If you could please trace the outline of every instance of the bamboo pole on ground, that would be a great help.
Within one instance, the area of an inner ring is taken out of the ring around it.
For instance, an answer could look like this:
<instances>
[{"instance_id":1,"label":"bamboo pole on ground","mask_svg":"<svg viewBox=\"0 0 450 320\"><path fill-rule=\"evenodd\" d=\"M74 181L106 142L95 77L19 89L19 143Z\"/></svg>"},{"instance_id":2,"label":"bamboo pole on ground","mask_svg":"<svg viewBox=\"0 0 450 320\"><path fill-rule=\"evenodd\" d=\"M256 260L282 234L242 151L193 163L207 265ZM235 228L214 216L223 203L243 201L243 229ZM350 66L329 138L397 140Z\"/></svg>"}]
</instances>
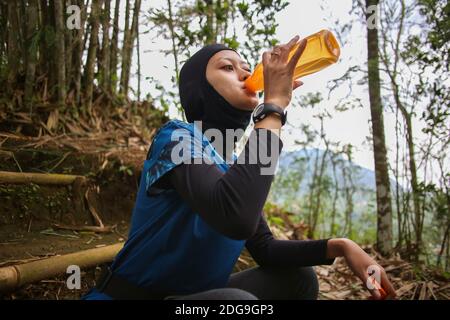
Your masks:
<instances>
[{"instance_id":1,"label":"bamboo pole on ground","mask_svg":"<svg viewBox=\"0 0 450 320\"><path fill-rule=\"evenodd\" d=\"M0 171L0 183L21 184L30 183L50 185L69 185L74 183L78 179L83 181L87 179L83 176L60 174L52 174L30 173L24 173L12 172Z\"/></svg>"},{"instance_id":2,"label":"bamboo pole on ground","mask_svg":"<svg viewBox=\"0 0 450 320\"><path fill-rule=\"evenodd\" d=\"M54 277L60 274L66 273L67 267L71 265L78 265L80 269L87 268L112 261L117 254L123 247L124 243L115 244L99 248L89 249L65 255L57 256L31 262L27 263L9 266L0 268L0 292L11 292L27 284Z\"/></svg>"}]
</instances>

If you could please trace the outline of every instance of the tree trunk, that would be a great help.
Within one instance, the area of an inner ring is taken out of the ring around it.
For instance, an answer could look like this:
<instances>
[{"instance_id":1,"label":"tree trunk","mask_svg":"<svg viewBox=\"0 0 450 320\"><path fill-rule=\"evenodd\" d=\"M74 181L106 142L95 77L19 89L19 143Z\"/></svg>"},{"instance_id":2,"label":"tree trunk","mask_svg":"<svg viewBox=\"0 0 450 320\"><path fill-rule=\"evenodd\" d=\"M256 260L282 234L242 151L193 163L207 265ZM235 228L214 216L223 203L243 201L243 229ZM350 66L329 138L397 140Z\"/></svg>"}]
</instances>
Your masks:
<instances>
[{"instance_id":1,"label":"tree trunk","mask_svg":"<svg viewBox=\"0 0 450 320\"><path fill-rule=\"evenodd\" d=\"M324 142L326 147L322 155L319 170L317 174L317 165L315 165L314 183L315 187L314 189L316 193L315 196L315 204L312 208L313 211L311 223L309 227L310 232L309 237L312 238L315 232L320 213L322 192L323 190L323 176L325 171L326 165L326 158L328 154L329 150L329 144L327 140L326 140L323 123L324 117L320 116L321 125L320 136ZM318 152L317 154L316 161L318 160Z\"/></svg>"},{"instance_id":2,"label":"tree trunk","mask_svg":"<svg viewBox=\"0 0 450 320\"><path fill-rule=\"evenodd\" d=\"M139 19L139 15L141 3L141 0L136 0L135 3L133 14L132 24L131 27L125 35L122 59L121 89L121 93L126 96L128 95L130 74L131 70L131 65L133 53L133 49L134 41L136 37L137 24Z\"/></svg>"},{"instance_id":3,"label":"tree trunk","mask_svg":"<svg viewBox=\"0 0 450 320\"><path fill-rule=\"evenodd\" d=\"M95 67L95 63L97 55L98 43L99 19L99 14L102 0L93 0L90 18L91 30L87 61L85 67L84 86L86 94L86 98L85 103L88 114L91 114L93 94L94 82Z\"/></svg>"},{"instance_id":4,"label":"tree trunk","mask_svg":"<svg viewBox=\"0 0 450 320\"><path fill-rule=\"evenodd\" d=\"M409 167L411 178L411 184L413 200L414 218L414 224L416 243L416 259L420 254L422 243L423 215L421 208L420 192L417 175L417 168L415 158L415 148L413 136L412 121L412 112L408 112L400 97L399 86L397 78L398 70L397 70L400 57L401 40L404 29L404 22L406 14L406 9L405 0L400 1L401 7L401 13L399 17L399 26L395 43L388 43L388 40L384 33L389 31L387 30L383 30L383 34L382 59L386 72L389 76L396 106L401 113L404 119L406 128L406 139L408 147ZM394 59L392 69L390 66L389 59L386 48L389 44L394 50Z\"/></svg>"},{"instance_id":5,"label":"tree trunk","mask_svg":"<svg viewBox=\"0 0 450 320\"><path fill-rule=\"evenodd\" d=\"M216 41L224 41L222 40L226 38L226 33L228 26L228 22L230 10L230 4L228 0L216 0L215 11L215 37ZM219 36L222 36L222 39L219 38Z\"/></svg>"},{"instance_id":6,"label":"tree trunk","mask_svg":"<svg viewBox=\"0 0 450 320\"><path fill-rule=\"evenodd\" d=\"M141 64L140 45L139 27L139 23L137 23L136 28L136 33L137 53L137 75L138 79L137 88L137 99L138 103L140 101L141 93Z\"/></svg>"},{"instance_id":7,"label":"tree trunk","mask_svg":"<svg viewBox=\"0 0 450 320\"><path fill-rule=\"evenodd\" d=\"M230 12L232 12L234 7L234 0L229 0L227 2L228 4L228 8L226 12L226 15L223 28L222 39L226 39L227 38L230 15ZM232 19L231 22L233 21Z\"/></svg>"},{"instance_id":8,"label":"tree trunk","mask_svg":"<svg viewBox=\"0 0 450 320\"><path fill-rule=\"evenodd\" d=\"M399 122L398 115L399 111L397 107L396 114L396 123L395 127L396 137L396 152L395 171L396 191L395 195L397 219L397 230L398 234L397 238L398 238L396 248L402 248L403 238L403 232L402 223L403 219L400 208L400 196L399 191L400 193L399 182L400 178L399 171L399 152L400 148L399 141Z\"/></svg>"},{"instance_id":9,"label":"tree trunk","mask_svg":"<svg viewBox=\"0 0 450 320\"><path fill-rule=\"evenodd\" d=\"M51 68L50 49L46 37L40 37L39 47L39 69L38 73L41 74L47 73L47 80L49 84L51 75ZM40 0L39 5L40 21L41 25L41 29L48 28L50 27L49 14L50 9L46 0ZM44 97L45 102L45 96Z\"/></svg>"},{"instance_id":10,"label":"tree trunk","mask_svg":"<svg viewBox=\"0 0 450 320\"><path fill-rule=\"evenodd\" d=\"M314 162L314 167L312 179L310 187L309 199L308 218L308 238L313 238L314 236L313 221L314 203L314 197L315 191L317 187L317 182L319 155L319 151L315 149L316 155Z\"/></svg>"},{"instance_id":11,"label":"tree trunk","mask_svg":"<svg viewBox=\"0 0 450 320\"><path fill-rule=\"evenodd\" d=\"M135 4L134 11L133 19L131 29L131 40L129 49L128 62L128 67L129 71L128 74L128 78L126 86L127 86L127 91L128 93L129 79L131 70L132 58L133 58L134 42L136 41L139 29L138 26L139 22L139 18L141 7L141 0L136 0Z\"/></svg>"},{"instance_id":12,"label":"tree trunk","mask_svg":"<svg viewBox=\"0 0 450 320\"><path fill-rule=\"evenodd\" d=\"M20 64L20 60L19 41L18 37L19 33L19 26L18 17L17 6L15 1L8 1L8 41L7 45L8 59L8 74L7 76L8 90L11 94L14 91L18 72Z\"/></svg>"},{"instance_id":13,"label":"tree trunk","mask_svg":"<svg viewBox=\"0 0 450 320\"><path fill-rule=\"evenodd\" d=\"M321 161L318 177L316 198L316 202L314 207L313 218L313 223L311 229L313 233L314 233L316 229L321 207L322 206L321 201L323 186L323 176L324 174L326 161L325 160L328 153L328 147L324 152L322 156Z\"/></svg>"},{"instance_id":14,"label":"tree trunk","mask_svg":"<svg viewBox=\"0 0 450 320\"><path fill-rule=\"evenodd\" d=\"M421 212L420 205L420 192L418 184L417 175L417 169L415 159L415 148L413 138L413 131L412 127L411 114L408 113L402 104L399 97L397 89L395 95L397 107L399 107L402 113L405 120L406 128L407 132L406 137L408 148L409 162L409 166L411 177L411 182L413 201L414 214L415 220L414 227L415 229L417 256L420 254L422 242L423 216Z\"/></svg>"},{"instance_id":15,"label":"tree trunk","mask_svg":"<svg viewBox=\"0 0 450 320\"><path fill-rule=\"evenodd\" d=\"M120 94L125 92L124 84L125 74L126 63L127 59L126 56L128 52L128 44L130 36L130 5L131 7L130 1L132 0L126 0L125 18L123 36L123 40L121 54L122 63L121 64L121 72L119 90Z\"/></svg>"},{"instance_id":16,"label":"tree trunk","mask_svg":"<svg viewBox=\"0 0 450 320\"><path fill-rule=\"evenodd\" d=\"M81 25L79 30L77 30L72 59L73 59L73 83L75 91L75 102L79 107L81 103L81 88L82 66L82 58L84 50L84 40L86 23L87 15L87 8L89 4L87 0L85 5L84 0L78 0L77 3L80 8L81 12Z\"/></svg>"},{"instance_id":17,"label":"tree trunk","mask_svg":"<svg viewBox=\"0 0 450 320\"><path fill-rule=\"evenodd\" d=\"M66 89L65 46L65 41L64 32L65 28L64 13L64 0L55 0L54 3L55 27L55 45L54 56L56 64L56 69L57 95L57 99L59 107L62 108L65 104L66 93Z\"/></svg>"},{"instance_id":18,"label":"tree trunk","mask_svg":"<svg viewBox=\"0 0 450 320\"><path fill-rule=\"evenodd\" d=\"M110 69L110 41L109 37L110 15L110 0L106 0L104 10L102 14L102 44L100 68L100 73L101 85L104 90L109 91L108 86L110 75L109 73Z\"/></svg>"},{"instance_id":19,"label":"tree trunk","mask_svg":"<svg viewBox=\"0 0 450 320\"><path fill-rule=\"evenodd\" d=\"M216 36L214 33L214 1L212 0L205 0L206 6L206 36L205 43L206 45L211 44L213 44L216 40Z\"/></svg>"},{"instance_id":20,"label":"tree trunk","mask_svg":"<svg viewBox=\"0 0 450 320\"><path fill-rule=\"evenodd\" d=\"M116 92L118 72L117 73L118 59L118 48L119 26L119 18L120 0L116 0L115 5L114 14L113 27L113 31L111 43L110 56L110 64L109 69L110 67L109 75L110 73L109 82L109 92L115 93Z\"/></svg>"},{"instance_id":21,"label":"tree trunk","mask_svg":"<svg viewBox=\"0 0 450 320\"><path fill-rule=\"evenodd\" d=\"M344 186L343 187L345 194L346 205L345 208L345 221L343 230L346 235L351 238L353 234L352 213L353 215L354 207L353 196L355 191L355 187L353 183L352 176L352 166L351 168L352 159L351 154L347 152L347 159L349 164L348 169L343 163L343 182Z\"/></svg>"},{"instance_id":22,"label":"tree trunk","mask_svg":"<svg viewBox=\"0 0 450 320\"><path fill-rule=\"evenodd\" d=\"M21 0L23 1L17 1L18 14L19 36L19 42L20 52L23 59L23 63L22 67L25 67L26 55L26 47L25 43L26 33L26 8L27 4L25 0Z\"/></svg>"},{"instance_id":23,"label":"tree trunk","mask_svg":"<svg viewBox=\"0 0 450 320\"><path fill-rule=\"evenodd\" d=\"M416 256L420 254L422 243L423 215L421 212L420 199L420 193L417 175L417 168L415 158L415 148L413 136L412 121L412 115L406 109L400 99L398 86L396 78L389 72L391 79L391 84L393 88L394 96L397 108L400 110L405 121L406 133L406 139L408 147L409 169L411 177L411 184L413 200L414 218L414 223L416 246L417 251Z\"/></svg>"},{"instance_id":24,"label":"tree trunk","mask_svg":"<svg viewBox=\"0 0 450 320\"><path fill-rule=\"evenodd\" d=\"M26 76L25 80L24 101L26 106L31 112L32 104L31 104L34 91L35 75L36 69L37 55L38 47L33 45L35 36L38 29L38 5L37 0L29 0L29 4L27 8L27 26L26 41L27 53Z\"/></svg>"},{"instance_id":25,"label":"tree trunk","mask_svg":"<svg viewBox=\"0 0 450 320\"><path fill-rule=\"evenodd\" d=\"M64 22L65 20L64 26L66 30L65 35L65 43L66 51L65 49L66 57L65 55L66 75L66 85L67 91L71 91L70 90L73 80L72 60L73 48L73 39L75 31L73 30L68 29L66 26L67 17L66 12L66 8L73 4L76 4L76 0L66 0L66 1L63 14L64 14Z\"/></svg>"},{"instance_id":26,"label":"tree trunk","mask_svg":"<svg viewBox=\"0 0 450 320\"><path fill-rule=\"evenodd\" d=\"M0 57L6 56L6 49L5 45L7 44L7 33L8 13L8 8L7 3L0 3Z\"/></svg>"},{"instance_id":27,"label":"tree trunk","mask_svg":"<svg viewBox=\"0 0 450 320\"><path fill-rule=\"evenodd\" d=\"M334 154L331 158L332 170L333 174L334 186L334 193L332 203L331 219L330 230L330 237L334 237L336 233L336 227L335 223L337 210L337 203L339 192L339 188L336 171L336 161L335 156Z\"/></svg>"},{"instance_id":28,"label":"tree trunk","mask_svg":"<svg viewBox=\"0 0 450 320\"><path fill-rule=\"evenodd\" d=\"M177 86L179 83L179 69L178 54L178 50L175 41L174 23L173 19L172 8L171 0L168 0L168 11L169 17L168 24L170 32L172 44L172 53L174 57L175 70L175 74L176 84Z\"/></svg>"},{"instance_id":29,"label":"tree trunk","mask_svg":"<svg viewBox=\"0 0 450 320\"><path fill-rule=\"evenodd\" d=\"M444 253L445 248L448 241L447 240L449 236L450 230L450 223L449 223L446 228L444 232L443 240L442 241L440 250L438 254L437 261L437 266L441 266L441 262L442 256ZM447 258L448 260L448 257Z\"/></svg>"},{"instance_id":30,"label":"tree trunk","mask_svg":"<svg viewBox=\"0 0 450 320\"><path fill-rule=\"evenodd\" d=\"M368 24L367 29L368 67L368 75L372 130L375 168L376 186L377 208L377 249L384 255L390 254L392 247L392 213L390 187L384 129L383 110L381 99L380 79L379 70L379 56L378 33L377 28L370 28ZM366 8L373 5L378 6L380 0L366 0ZM367 12L367 21L371 18Z\"/></svg>"}]
</instances>

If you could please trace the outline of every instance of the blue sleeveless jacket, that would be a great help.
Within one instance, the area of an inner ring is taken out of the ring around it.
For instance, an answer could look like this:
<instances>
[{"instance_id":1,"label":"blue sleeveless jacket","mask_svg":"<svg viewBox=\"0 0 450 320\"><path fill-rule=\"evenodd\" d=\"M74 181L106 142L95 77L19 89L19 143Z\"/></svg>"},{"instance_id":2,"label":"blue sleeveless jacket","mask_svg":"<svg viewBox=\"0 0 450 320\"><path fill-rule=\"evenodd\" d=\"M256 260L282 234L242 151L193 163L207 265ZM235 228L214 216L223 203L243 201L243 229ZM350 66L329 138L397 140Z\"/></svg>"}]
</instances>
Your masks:
<instances>
[{"instance_id":1,"label":"blue sleeveless jacket","mask_svg":"<svg viewBox=\"0 0 450 320\"><path fill-rule=\"evenodd\" d=\"M154 292L169 292L174 295L192 293L226 286L228 279L245 244L245 240L234 240L223 235L213 229L195 212L188 205L174 189L162 190L152 188L155 182L166 173L181 163L193 163L202 159L207 163L213 163L224 172L230 167L217 152L208 140L194 124L172 119L161 127L156 134L144 164L131 223L129 237L124 246L112 263L111 268L114 273L136 285ZM108 296L93 289L83 298L88 299L111 299Z\"/></svg>"}]
</instances>

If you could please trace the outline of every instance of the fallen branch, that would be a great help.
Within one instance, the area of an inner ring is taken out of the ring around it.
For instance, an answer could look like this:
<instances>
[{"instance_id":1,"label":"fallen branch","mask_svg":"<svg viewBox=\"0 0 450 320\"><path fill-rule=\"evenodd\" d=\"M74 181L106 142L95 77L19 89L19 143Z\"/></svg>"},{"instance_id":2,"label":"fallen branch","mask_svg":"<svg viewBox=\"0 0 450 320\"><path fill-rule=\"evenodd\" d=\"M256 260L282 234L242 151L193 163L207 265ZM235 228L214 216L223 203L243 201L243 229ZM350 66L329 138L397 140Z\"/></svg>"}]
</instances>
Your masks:
<instances>
[{"instance_id":1,"label":"fallen branch","mask_svg":"<svg viewBox=\"0 0 450 320\"><path fill-rule=\"evenodd\" d=\"M92 203L92 201L90 198L90 193L93 189L92 188L88 188L85 193L85 198L90 212L94 219L94 220L98 226L98 227L102 228L106 228L105 227L100 217L100 216Z\"/></svg>"},{"instance_id":2,"label":"fallen branch","mask_svg":"<svg viewBox=\"0 0 450 320\"><path fill-rule=\"evenodd\" d=\"M60 274L66 273L68 266L73 265L79 266L80 269L87 268L112 261L117 254L123 247L123 243L116 244L94 249L85 250L65 255L56 256L27 263L0 268L0 292L11 292L27 284L33 283L42 280L52 278Z\"/></svg>"},{"instance_id":3,"label":"fallen branch","mask_svg":"<svg viewBox=\"0 0 450 320\"><path fill-rule=\"evenodd\" d=\"M33 183L40 185L69 185L73 183L78 179L85 180L86 178L82 176L61 174L52 174L30 173L23 173L0 171L0 183L20 184Z\"/></svg>"},{"instance_id":4,"label":"fallen branch","mask_svg":"<svg viewBox=\"0 0 450 320\"><path fill-rule=\"evenodd\" d=\"M55 228L58 229L77 231L86 231L100 233L109 233L113 232L117 225L109 226L105 226L97 210L92 202L94 201L92 193L93 189L92 187L88 187L84 195L86 203L93 218L95 222L96 226L72 226L61 224L55 223L51 225Z\"/></svg>"}]
</instances>

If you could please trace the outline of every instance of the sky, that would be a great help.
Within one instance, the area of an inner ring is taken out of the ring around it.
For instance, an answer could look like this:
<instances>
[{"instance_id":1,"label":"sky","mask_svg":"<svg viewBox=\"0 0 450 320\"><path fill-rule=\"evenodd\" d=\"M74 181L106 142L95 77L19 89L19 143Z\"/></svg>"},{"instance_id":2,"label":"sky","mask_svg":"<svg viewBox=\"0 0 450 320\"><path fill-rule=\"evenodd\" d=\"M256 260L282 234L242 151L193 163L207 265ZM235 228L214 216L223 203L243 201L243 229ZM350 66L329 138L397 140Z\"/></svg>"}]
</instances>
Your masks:
<instances>
[{"instance_id":1,"label":"sky","mask_svg":"<svg viewBox=\"0 0 450 320\"><path fill-rule=\"evenodd\" d=\"M340 87L328 98L327 84L330 80L338 78L343 75L349 66L355 64L367 68L366 32L364 28L356 26L352 30L350 41L341 47L341 58L337 63L317 73L302 78L304 85L293 92L292 102L309 93L321 92L324 99L321 104L311 108L288 107L288 122L297 127L303 124L309 124L317 130L320 130L320 121L313 116L320 110L327 110L333 115L332 119L325 120L324 127L327 138L333 141L340 141L341 145L350 144L354 145L353 154L353 161L362 166L373 170L374 166L373 154L371 150L370 129L370 114L367 84L352 87L352 98L356 98L361 100L363 107L343 112L334 112L334 107L347 92L347 86ZM338 18L345 21L349 19L348 13L351 9L351 0L327 1L326 13L320 8L320 1L291 0L289 6L275 16L278 25L276 36L282 44L288 41L297 34L304 37L324 29L334 30L334 21ZM168 41L156 36L154 29L141 26L141 30L149 30L149 33L141 33L140 38L141 66L142 79L141 85L143 96L147 93L154 94L153 85L145 77L152 77L168 88L172 85L170 79L173 75L173 59L170 55L166 57L159 50L164 49L169 49L172 44ZM304 139L300 131L285 126L281 136L285 151L294 150L300 147L294 141ZM391 151L395 150L395 115L386 111L384 115L387 147ZM166 6L167 1L159 0L143 1L143 13L151 7L161 8ZM416 136L421 136L420 124L415 123L414 129ZM176 108L170 108L170 117L176 117ZM313 147L324 148L323 144L316 143ZM132 86L136 88L136 76L132 80ZM393 164L393 153L389 152L388 156ZM135 70L137 61L136 56L133 61ZM237 32L243 29L238 27Z\"/></svg>"}]
</instances>

